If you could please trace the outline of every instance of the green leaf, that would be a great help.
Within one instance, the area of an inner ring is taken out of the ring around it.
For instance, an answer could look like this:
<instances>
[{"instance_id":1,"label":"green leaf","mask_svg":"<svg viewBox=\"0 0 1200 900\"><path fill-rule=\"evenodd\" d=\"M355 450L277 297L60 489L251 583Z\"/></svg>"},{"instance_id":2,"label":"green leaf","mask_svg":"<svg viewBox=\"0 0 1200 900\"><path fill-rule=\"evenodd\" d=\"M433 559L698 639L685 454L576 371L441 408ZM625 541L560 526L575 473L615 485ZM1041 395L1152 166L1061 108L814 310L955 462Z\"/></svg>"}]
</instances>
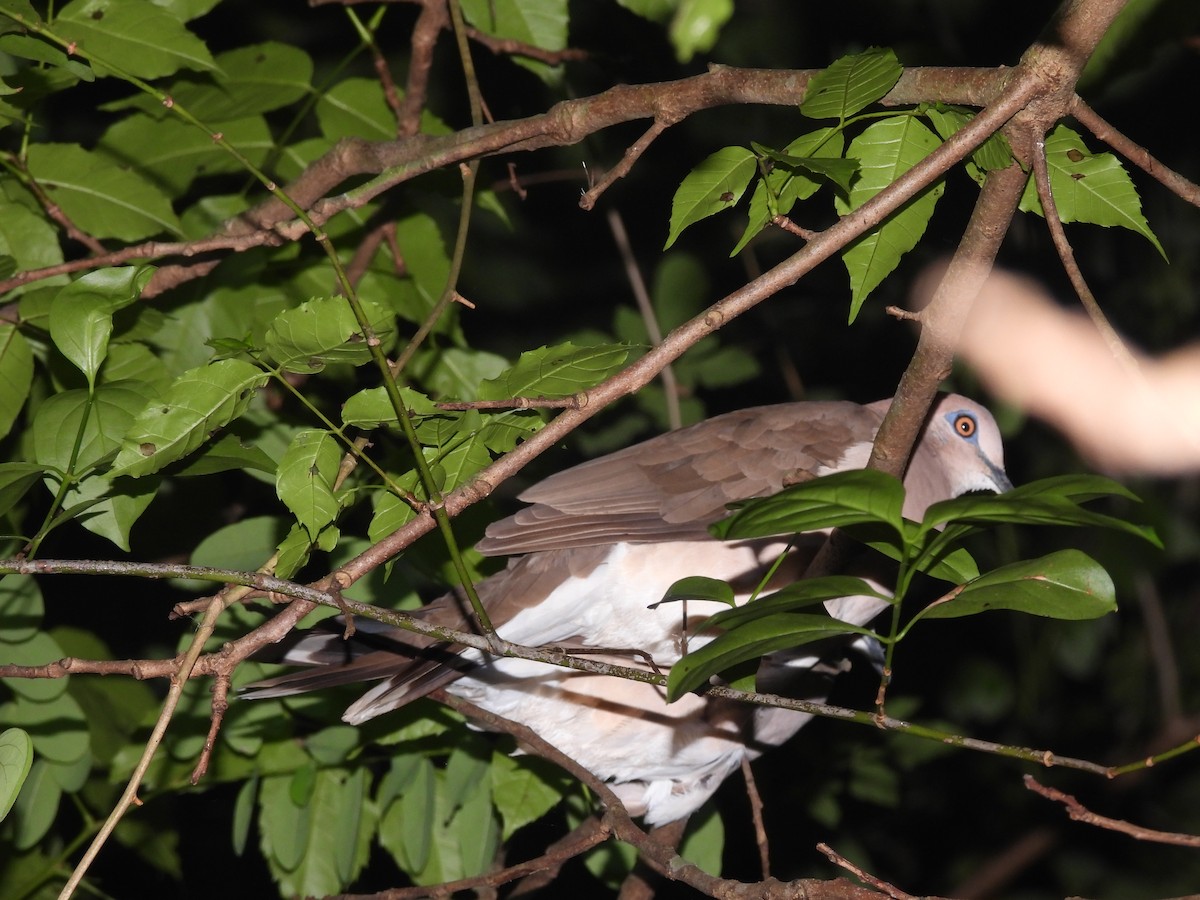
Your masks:
<instances>
[{"instance_id":1,"label":"green leaf","mask_svg":"<svg viewBox=\"0 0 1200 900\"><path fill-rule=\"evenodd\" d=\"M462 11L467 22L484 33L551 51L558 51L567 47L568 25L568 0L462 0ZM514 60L549 82L556 80L555 69L542 62L518 56Z\"/></svg>"},{"instance_id":2,"label":"green leaf","mask_svg":"<svg viewBox=\"0 0 1200 900\"><path fill-rule=\"evenodd\" d=\"M668 677L667 694L670 703L707 683L709 678L737 665L769 653L792 648L808 643L847 634L872 634L867 630L825 615L798 613L777 613L748 621L736 630L723 633L706 645L690 652L672 667Z\"/></svg>"},{"instance_id":3,"label":"green leaf","mask_svg":"<svg viewBox=\"0 0 1200 900\"><path fill-rule=\"evenodd\" d=\"M6 817L16 799L32 765L33 759L33 744L28 734L19 728L7 728L0 735L0 822Z\"/></svg>"},{"instance_id":4,"label":"green leaf","mask_svg":"<svg viewBox=\"0 0 1200 900\"><path fill-rule=\"evenodd\" d=\"M13 644L27 641L40 632L44 611L43 599L36 581L32 577L9 574L0 577L0 643Z\"/></svg>"},{"instance_id":5,"label":"green leaf","mask_svg":"<svg viewBox=\"0 0 1200 900\"><path fill-rule=\"evenodd\" d=\"M751 145L757 154L795 169L801 169L833 182L842 192L849 193L852 180L859 170L857 161L835 157L807 156L786 152L780 152L755 142ZM833 146L837 146L837 142L828 142ZM823 129L818 134L832 129ZM807 135L806 139L814 136Z\"/></svg>"},{"instance_id":6,"label":"green leaf","mask_svg":"<svg viewBox=\"0 0 1200 900\"><path fill-rule=\"evenodd\" d=\"M216 62L219 68L216 88L205 85L188 86L190 91L179 90L175 94L195 116L208 121L224 121L279 109L305 97L310 93L313 65L309 56L301 48L277 42L267 42L234 49L218 56Z\"/></svg>"},{"instance_id":7,"label":"green leaf","mask_svg":"<svg viewBox=\"0 0 1200 900\"><path fill-rule=\"evenodd\" d=\"M757 169L757 159L751 151L742 147L726 147L712 154L697 166L683 179L673 198L669 234L664 249L670 248L685 228L705 218L733 207L741 197Z\"/></svg>"},{"instance_id":8,"label":"green leaf","mask_svg":"<svg viewBox=\"0 0 1200 900\"><path fill-rule=\"evenodd\" d=\"M887 601L892 600L888 595L879 593L867 582L859 578L848 576L825 576L792 583L769 595L761 597L743 605L720 611L707 619L702 627L704 631L716 630L731 631L757 619L782 613L790 613L831 600L859 596L878 598Z\"/></svg>"},{"instance_id":9,"label":"green leaf","mask_svg":"<svg viewBox=\"0 0 1200 900\"><path fill-rule=\"evenodd\" d=\"M41 71L42 78L32 78L29 71L14 73L14 79L19 85L22 92L28 89L39 94L54 92L75 85L77 81L94 82L96 77L90 65L85 62L67 55L64 51L46 41L24 34L2 34L0 38L0 51L22 59L29 59L55 68ZM5 94L17 93L6 89ZM0 26L4 23L5 19L0 19Z\"/></svg>"},{"instance_id":10,"label":"green leaf","mask_svg":"<svg viewBox=\"0 0 1200 900\"><path fill-rule=\"evenodd\" d=\"M83 389L62 392L51 396L39 407L33 423L33 445L36 462L42 466L67 471L82 472L115 451L138 413L148 402L139 383L116 383L100 386L91 396ZM71 459L81 427L82 432L77 455Z\"/></svg>"},{"instance_id":11,"label":"green leaf","mask_svg":"<svg viewBox=\"0 0 1200 900\"><path fill-rule=\"evenodd\" d=\"M257 799L260 777L257 772L247 779L239 790L234 805L231 842L236 856L241 857L245 850L248 841L254 807Z\"/></svg>"},{"instance_id":12,"label":"green leaf","mask_svg":"<svg viewBox=\"0 0 1200 900\"><path fill-rule=\"evenodd\" d=\"M182 467L176 472L179 476L190 477L208 475L226 471L251 470L264 473L274 478L277 472L277 463L259 447L243 443L242 439L233 434L225 434L203 447Z\"/></svg>"},{"instance_id":13,"label":"green leaf","mask_svg":"<svg viewBox=\"0 0 1200 900\"><path fill-rule=\"evenodd\" d=\"M982 170L986 172L1005 168L1013 162L1011 147L1003 133L997 132L991 136L972 153L972 161ZM945 141L971 121L974 115L971 111L956 107L937 104L925 109L925 113L929 118L939 136Z\"/></svg>"},{"instance_id":14,"label":"green leaf","mask_svg":"<svg viewBox=\"0 0 1200 900\"><path fill-rule=\"evenodd\" d=\"M88 753L90 738L85 713L69 692L60 692L57 696L44 702L36 702L18 697L18 701L0 705L0 720L6 724L23 728L29 733L39 756L53 763L73 763Z\"/></svg>"},{"instance_id":15,"label":"green leaf","mask_svg":"<svg viewBox=\"0 0 1200 900\"><path fill-rule=\"evenodd\" d=\"M720 813L714 805L709 804L702 808L688 823L688 829L679 848L680 855L714 877L719 877L722 871L723 853L725 842L725 827Z\"/></svg>"},{"instance_id":16,"label":"green leaf","mask_svg":"<svg viewBox=\"0 0 1200 900\"><path fill-rule=\"evenodd\" d=\"M261 847L282 894L290 896L321 896L340 892L361 866L360 842L363 830L374 823L365 815L363 800L365 781L362 771L351 774L342 769L316 769L304 804L298 804L292 794L293 779L288 775L263 778L259 795L259 815Z\"/></svg>"},{"instance_id":17,"label":"green leaf","mask_svg":"<svg viewBox=\"0 0 1200 900\"><path fill-rule=\"evenodd\" d=\"M155 472L193 452L212 436L213 432L240 416L249 406L255 391L266 383L267 376L250 363L234 359L226 359L188 371L175 380L162 399L150 403L139 414L123 441L123 445L114 463L113 473L137 477Z\"/></svg>"},{"instance_id":18,"label":"green leaf","mask_svg":"<svg viewBox=\"0 0 1200 900\"><path fill-rule=\"evenodd\" d=\"M13 324L0 321L0 439L7 435L24 405L29 393L33 378L33 353L26 340ZM0 502L0 513L5 510Z\"/></svg>"},{"instance_id":19,"label":"green leaf","mask_svg":"<svg viewBox=\"0 0 1200 900\"><path fill-rule=\"evenodd\" d=\"M848 199L834 198L839 214L844 215L860 207L940 146L940 140L915 117L902 115L888 118L873 124L851 142L846 155L860 160L861 170ZM944 182L939 180L912 199L875 228L852 243L841 255L851 280L852 293L849 320L854 320L867 296L895 269L903 255L915 247L922 236L944 189Z\"/></svg>"},{"instance_id":20,"label":"green leaf","mask_svg":"<svg viewBox=\"0 0 1200 900\"><path fill-rule=\"evenodd\" d=\"M28 167L30 173L80 229L94 237L136 241L165 232L180 236L180 225L164 193L141 175L123 166L118 166L101 154L87 151L77 145L45 143L36 143L29 146Z\"/></svg>"},{"instance_id":21,"label":"green leaf","mask_svg":"<svg viewBox=\"0 0 1200 900\"><path fill-rule=\"evenodd\" d=\"M0 0L0 13L25 20L24 22L31 25L42 21L40 16L30 3L26 0Z\"/></svg>"},{"instance_id":22,"label":"green leaf","mask_svg":"<svg viewBox=\"0 0 1200 900\"><path fill-rule=\"evenodd\" d=\"M506 841L520 828L539 819L557 805L563 796L564 781L558 770L536 757L528 756L514 757L498 752L492 755L490 770L491 799L503 822L502 838Z\"/></svg>"},{"instance_id":23,"label":"green leaf","mask_svg":"<svg viewBox=\"0 0 1200 900\"><path fill-rule=\"evenodd\" d=\"M813 119L834 118L844 121L859 111L883 98L898 81L903 70L892 49L875 47L858 54L842 57L811 79L800 109L803 114Z\"/></svg>"},{"instance_id":24,"label":"green leaf","mask_svg":"<svg viewBox=\"0 0 1200 900\"><path fill-rule=\"evenodd\" d=\"M342 419L345 424L371 429L386 425L399 428L394 409L388 396L386 388L381 387L369 388L352 395L344 404L342 410ZM440 411L427 396L407 387L400 387L400 394L405 407L414 416L437 415Z\"/></svg>"},{"instance_id":25,"label":"green leaf","mask_svg":"<svg viewBox=\"0 0 1200 900\"><path fill-rule=\"evenodd\" d=\"M922 618L954 618L994 610L1011 610L1055 619L1076 620L1096 618L1116 610L1115 590L1111 578L1100 564L1079 550L1062 550L1037 559L1018 562L992 570L964 586L962 590L947 600L935 602L920 613Z\"/></svg>"},{"instance_id":26,"label":"green leaf","mask_svg":"<svg viewBox=\"0 0 1200 900\"><path fill-rule=\"evenodd\" d=\"M391 854L402 869L412 875L423 871L429 861L434 829L435 777L432 765L428 760L421 758L415 762L412 774L404 792L391 805L380 822L380 842Z\"/></svg>"},{"instance_id":27,"label":"green leaf","mask_svg":"<svg viewBox=\"0 0 1200 900\"><path fill-rule=\"evenodd\" d=\"M106 131L97 146L97 152L119 165L135 167L173 197L181 196L196 177L244 171L243 164L219 145L203 130L176 118L158 119L136 113L116 123ZM265 120L260 115L224 121L208 119L212 128L254 164L261 164L275 144Z\"/></svg>"},{"instance_id":28,"label":"green leaf","mask_svg":"<svg viewBox=\"0 0 1200 900\"><path fill-rule=\"evenodd\" d=\"M734 606L736 602L734 590L728 582L704 576L691 576L678 580L669 587L660 601L650 604L648 608L654 609L664 603L691 600L705 600L719 602L729 606Z\"/></svg>"},{"instance_id":29,"label":"green leaf","mask_svg":"<svg viewBox=\"0 0 1200 900\"><path fill-rule=\"evenodd\" d=\"M5 663L14 665L37 666L60 660L67 655L47 632L37 632L28 639L17 643L7 643L2 646ZM70 676L58 678L2 678L3 684L17 696L35 703L44 703L54 700L67 690ZM8 638L7 629L3 637Z\"/></svg>"},{"instance_id":30,"label":"green leaf","mask_svg":"<svg viewBox=\"0 0 1200 900\"><path fill-rule=\"evenodd\" d=\"M676 59L680 62L688 62L698 53L706 52L714 47L722 29L734 13L734 0L679 0L668 29L668 35L675 50Z\"/></svg>"},{"instance_id":31,"label":"green leaf","mask_svg":"<svg viewBox=\"0 0 1200 900\"><path fill-rule=\"evenodd\" d=\"M1107 528L1138 536L1157 546L1162 546L1153 529L1083 508L1080 504L1098 498L1112 496L1135 500L1136 496L1121 485L1107 478L1089 475L1068 475L1043 479L1025 484L999 495L971 495L937 503L929 507L920 526L922 537L939 527L963 524L971 526L1000 523L1041 525L1095 526Z\"/></svg>"},{"instance_id":32,"label":"green leaf","mask_svg":"<svg viewBox=\"0 0 1200 900\"><path fill-rule=\"evenodd\" d=\"M54 28L59 36L78 45L80 51L90 56L93 68L99 73L105 73L105 62L120 66L124 71L142 78L151 79L169 75L181 69L212 70L216 66L205 44L184 27L180 20L151 3L131 3L120 0L74 0L63 7L55 21Z\"/></svg>"},{"instance_id":33,"label":"green leaf","mask_svg":"<svg viewBox=\"0 0 1200 900\"><path fill-rule=\"evenodd\" d=\"M397 125L395 115L388 106L378 79L358 78L347 78L319 96L316 106L316 114L322 134L331 141L346 137L353 137L378 140L395 140Z\"/></svg>"},{"instance_id":34,"label":"green leaf","mask_svg":"<svg viewBox=\"0 0 1200 900\"><path fill-rule=\"evenodd\" d=\"M36 758L16 799L14 806L12 843L17 850L26 850L37 845L50 829L56 817L63 791L53 776L52 766L45 760Z\"/></svg>"},{"instance_id":35,"label":"green leaf","mask_svg":"<svg viewBox=\"0 0 1200 900\"><path fill-rule=\"evenodd\" d=\"M63 262L62 250L55 230L48 219L19 204L0 201L0 255L11 257L15 262L18 271L37 269L59 264ZM65 283L66 275L58 278L42 280L39 285ZM16 295L35 288L34 284L12 288L12 294ZM3 328L14 327L9 323L3 323Z\"/></svg>"},{"instance_id":36,"label":"green leaf","mask_svg":"<svg viewBox=\"0 0 1200 900\"><path fill-rule=\"evenodd\" d=\"M765 179L759 178L750 200L747 229L730 255L739 253L753 237L758 234L775 215L789 215L797 201L807 199L817 192L826 179L810 177L810 168L797 167L785 163L773 166ZM790 143L781 154L789 158L835 160L841 159L845 143L842 133L838 129L826 127L804 135ZM857 168L857 162L846 160Z\"/></svg>"},{"instance_id":37,"label":"green leaf","mask_svg":"<svg viewBox=\"0 0 1200 900\"><path fill-rule=\"evenodd\" d=\"M520 397L558 397L567 396L594 386L620 369L629 353L629 348L618 345L605 345L578 347L568 343L524 352L516 364L499 377L486 380L479 385L479 396L483 399L508 399Z\"/></svg>"},{"instance_id":38,"label":"green leaf","mask_svg":"<svg viewBox=\"0 0 1200 900\"><path fill-rule=\"evenodd\" d=\"M153 275L154 269L150 267L123 267L100 269L89 273L61 288L50 307L49 322L50 336L61 353L85 375L90 388L94 388L96 376L107 355L109 339L113 328L112 316L117 311L137 301L143 288Z\"/></svg>"},{"instance_id":39,"label":"green leaf","mask_svg":"<svg viewBox=\"0 0 1200 900\"><path fill-rule=\"evenodd\" d=\"M314 299L279 314L270 325L266 335L266 350L283 371L310 374L321 371L327 364L342 363L357 366L371 361L371 351L348 301L343 296ZM390 310L372 303L362 301L363 311L375 336L386 348L394 338L394 315Z\"/></svg>"},{"instance_id":40,"label":"green leaf","mask_svg":"<svg viewBox=\"0 0 1200 900\"><path fill-rule=\"evenodd\" d=\"M278 496L291 511L312 540L316 539L322 529L334 521L340 509L340 503L333 489L333 483L337 475L341 455L335 438L324 430L305 430L297 433L278 466L276 488Z\"/></svg>"},{"instance_id":41,"label":"green leaf","mask_svg":"<svg viewBox=\"0 0 1200 900\"><path fill-rule=\"evenodd\" d=\"M1143 235L1166 260L1165 251L1143 215L1137 190L1121 162L1111 153L1094 154L1087 148L1079 134L1064 125L1059 125L1045 140L1045 152L1050 184L1055 205L1062 223L1085 222L1108 227L1119 226ZM1021 210L1044 216L1032 174L1020 203Z\"/></svg>"},{"instance_id":42,"label":"green leaf","mask_svg":"<svg viewBox=\"0 0 1200 900\"><path fill-rule=\"evenodd\" d=\"M772 496L748 501L730 516L711 527L712 533L724 540L792 534L826 528L839 528L854 524L875 523L887 526L899 536L903 536L903 516L904 489L898 479L877 471L864 469L835 473L791 486Z\"/></svg>"}]
</instances>

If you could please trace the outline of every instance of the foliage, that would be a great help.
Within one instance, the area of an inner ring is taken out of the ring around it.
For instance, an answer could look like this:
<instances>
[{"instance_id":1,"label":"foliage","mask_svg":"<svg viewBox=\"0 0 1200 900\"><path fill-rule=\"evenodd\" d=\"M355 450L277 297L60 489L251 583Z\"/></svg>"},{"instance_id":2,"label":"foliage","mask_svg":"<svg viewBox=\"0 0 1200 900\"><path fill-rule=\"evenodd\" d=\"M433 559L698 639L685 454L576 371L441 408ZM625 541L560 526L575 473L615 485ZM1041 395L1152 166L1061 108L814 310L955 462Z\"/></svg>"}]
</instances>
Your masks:
<instances>
[{"instance_id":1,"label":"foliage","mask_svg":"<svg viewBox=\"0 0 1200 900\"><path fill-rule=\"evenodd\" d=\"M498 119L536 116L557 100L697 72L691 60L812 69L803 100L769 116L748 106L687 121L662 137L616 189L635 250L618 261L603 216L572 213L585 160L617 165L623 138L591 133L583 149L548 145L531 163L518 144L479 152L460 171L436 158L362 163L364 150L447 148L487 129L461 90L462 68L444 34L417 110L391 79L418 62L416 4L341 7L197 0L0 0L0 502L5 558L99 560L89 578L0 576L0 666L44 666L64 658L113 662L110 674L0 680L0 897L41 897L56 892L132 776L162 709L164 692L121 659L168 660L193 646L193 620L162 621L170 606L217 589L197 578L102 580L106 568L159 559L316 581L415 524L547 426L546 400L576 408L642 363L664 339L793 248L775 220L835 221L858 210L969 125L976 111L955 103L886 101L907 67L938 60L934 24L908 22L886 3L870 28L855 16L824 10L803 30L786 1L744 13L728 0L625 0L595 5L552 0L461 0L484 98ZM1168 549L1157 558L1142 546L1153 529L1129 523L1131 491L1090 475L1031 480L1076 465L1055 443L1014 426L1015 467L1030 483L1008 495L939 503L917 524L900 518L899 485L866 472L801 485L737 511L719 527L728 539L837 526L902 563L898 599L907 614L874 631L906 686L890 689L889 710L965 733L1112 762L1143 754L1162 724L1147 696L1153 668L1136 621L1115 601L1162 574L1161 592L1183 596L1195 586L1194 498L1145 485L1146 513ZM210 678L191 678L137 795L91 875L100 891L302 896L448 882L489 871L508 848L544 847L591 810L589 793L553 765L469 729L459 715L425 700L357 729L340 723L348 692L229 705L202 779L191 783L215 706ZM878 313L908 277L961 233L962 198L1015 157L1000 133L840 251L845 273L816 272L810 299L782 294L773 308L693 339L668 371L571 442L597 453L716 409L781 399L785 382L870 400L892 392L906 350ZM962 807L942 789L951 776L973 786L995 783L997 762L898 734L832 732L819 723L805 762L779 752L775 816L855 853L912 890L950 892L1036 815L1022 793L1002 792ZM1154 295L1118 308L1146 339L1195 329L1194 221L1157 211L1114 154L1094 151L1072 126L1057 123L1045 144L1060 219L1123 229L1079 233L1115 296ZM672 697L765 653L853 631L819 611L821 601L870 590L841 576L796 584L713 618L725 633L669 673ZM344 596L400 610L490 569L469 547L490 512L478 506L436 535L374 564ZM1200 865L1104 851L1061 831L1063 850L1014 878L1031 894L1194 890ZM744 811L729 797L694 821L681 852L705 870L747 879ZM1194 829L1197 780L1184 774L1174 790L1112 800L1168 829ZM552 890L610 890L633 865L627 846L604 843ZM218 656L275 613L265 601L225 609L204 648ZM1025 30L972 45L970 63L1014 62L1044 16L1003 13ZM1165 0L1114 27L1114 41L1186 33L1161 24L1183 14ZM992 809L973 843L964 828L937 848L901 839ZM960 37L998 16L994 3L973 20L954 3L930 5ZM726 585L689 579L663 601L728 598ZM1170 103L1158 71L1137 70L1123 84ZM624 272L639 264L650 274L643 310L633 304ZM265 676L265 664L247 661L232 673L232 690ZM797 853L779 877L832 873ZM877 682L845 686L848 706L868 707ZM1184 706L1194 702L1195 660L1179 660ZM746 223L727 233L720 214L748 197ZM922 572L954 587L931 604ZM1178 632L1195 627L1193 612L1170 605ZM1062 525L1080 526L1082 550L1063 542ZM1160 110L1148 130L1170 135L1173 119ZM1026 252L1034 216L1015 228ZM1042 214L1031 186L1020 209Z\"/></svg>"}]
</instances>

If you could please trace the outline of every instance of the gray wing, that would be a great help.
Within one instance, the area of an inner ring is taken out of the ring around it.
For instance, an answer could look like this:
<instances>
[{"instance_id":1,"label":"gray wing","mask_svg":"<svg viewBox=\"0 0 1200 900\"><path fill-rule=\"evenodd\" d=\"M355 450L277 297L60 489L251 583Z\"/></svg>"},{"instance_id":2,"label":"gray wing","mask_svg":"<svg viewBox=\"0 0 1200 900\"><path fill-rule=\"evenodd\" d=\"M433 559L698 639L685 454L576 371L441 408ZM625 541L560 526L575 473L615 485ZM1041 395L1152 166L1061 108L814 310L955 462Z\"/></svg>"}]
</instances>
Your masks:
<instances>
[{"instance_id":1,"label":"gray wing","mask_svg":"<svg viewBox=\"0 0 1200 900\"><path fill-rule=\"evenodd\" d=\"M516 554L626 542L643 542L706 539L708 526L723 515L729 502L775 493L786 485L838 467L849 448L871 441L883 416L880 410L845 401L793 403L746 409L719 416L558 473L531 487L519 497L532 505L490 526L477 548L486 555Z\"/></svg>"}]
</instances>

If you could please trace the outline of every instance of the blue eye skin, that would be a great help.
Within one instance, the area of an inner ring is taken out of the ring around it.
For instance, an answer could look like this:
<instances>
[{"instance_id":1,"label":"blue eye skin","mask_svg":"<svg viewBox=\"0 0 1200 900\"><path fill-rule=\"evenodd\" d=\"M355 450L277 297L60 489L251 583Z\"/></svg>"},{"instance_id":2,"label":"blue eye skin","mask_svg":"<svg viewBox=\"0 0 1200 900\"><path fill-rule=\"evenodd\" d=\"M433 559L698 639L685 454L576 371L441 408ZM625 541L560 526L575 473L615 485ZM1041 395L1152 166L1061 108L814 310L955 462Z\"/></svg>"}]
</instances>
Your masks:
<instances>
[{"instance_id":1,"label":"blue eye skin","mask_svg":"<svg viewBox=\"0 0 1200 900\"><path fill-rule=\"evenodd\" d=\"M977 420L972 414L965 412L952 413L952 426L956 434L963 438L974 441L978 428Z\"/></svg>"}]
</instances>

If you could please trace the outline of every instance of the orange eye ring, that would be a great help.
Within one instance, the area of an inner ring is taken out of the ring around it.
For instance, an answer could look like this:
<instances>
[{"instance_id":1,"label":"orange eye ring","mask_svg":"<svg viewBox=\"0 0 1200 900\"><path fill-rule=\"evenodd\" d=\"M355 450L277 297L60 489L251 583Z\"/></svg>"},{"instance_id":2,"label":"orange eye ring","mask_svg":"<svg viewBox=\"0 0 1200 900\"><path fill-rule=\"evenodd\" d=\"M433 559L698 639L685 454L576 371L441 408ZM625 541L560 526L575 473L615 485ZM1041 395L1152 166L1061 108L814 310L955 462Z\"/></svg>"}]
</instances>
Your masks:
<instances>
[{"instance_id":1,"label":"orange eye ring","mask_svg":"<svg viewBox=\"0 0 1200 900\"><path fill-rule=\"evenodd\" d=\"M957 416L954 421L953 426L956 433L965 438L970 438L974 436L977 430L977 423L974 417L968 414L964 413Z\"/></svg>"}]
</instances>

